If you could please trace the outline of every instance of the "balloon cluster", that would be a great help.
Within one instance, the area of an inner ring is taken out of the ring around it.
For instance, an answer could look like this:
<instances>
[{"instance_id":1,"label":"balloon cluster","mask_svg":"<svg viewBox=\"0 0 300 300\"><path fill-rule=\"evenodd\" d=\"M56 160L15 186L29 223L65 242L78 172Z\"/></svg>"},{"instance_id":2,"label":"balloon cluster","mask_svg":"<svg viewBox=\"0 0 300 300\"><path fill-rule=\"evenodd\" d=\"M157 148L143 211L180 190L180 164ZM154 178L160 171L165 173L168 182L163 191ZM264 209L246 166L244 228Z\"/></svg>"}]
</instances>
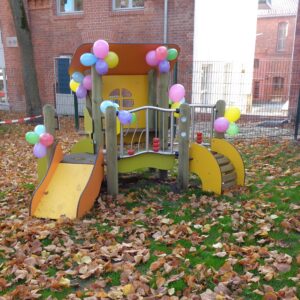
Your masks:
<instances>
[{"instance_id":1,"label":"balloon cluster","mask_svg":"<svg viewBox=\"0 0 300 300\"><path fill-rule=\"evenodd\" d=\"M120 110L119 112L119 105L109 100L106 100L101 103L100 108L101 112L105 114L107 108L110 107L115 107L118 113L118 118L121 124L124 125L134 124L135 123L137 118L135 113L129 113L131 112L124 110Z\"/></svg>"},{"instance_id":2,"label":"balloon cluster","mask_svg":"<svg viewBox=\"0 0 300 300\"><path fill-rule=\"evenodd\" d=\"M47 155L47 147L51 146L52 145L54 141L54 137L50 134L46 132L46 129L44 125L37 125L34 129L34 131L30 131L26 133L25 138L28 143L34 145L33 152L33 153L37 158L41 158Z\"/></svg>"},{"instance_id":3,"label":"balloon cluster","mask_svg":"<svg viewBox=\"0 0 300 300\"><path fill-rule=\"evenodd\" d=\"M229 134L227 135L231 136L234 136L239 133L239 128L237 124L235 122L240 118L241 112L240 114L240 109L236 107L230 107L226 109L224 117L220 117L215 120L214 123L214 128L216 132Z\"/></svg>"},{"instance_id":4,"label":"balloon cluster","mask_svg":"<svg viewBox=\"0 0 300 300\"><path fill-rule=\"evenodd\" d=\"M179 84L175 84L171 86L168 93L169 99L170 99L171 109L177 109L179 108L181 104L185 102L185 89L183 85ZM179 116L179 114L178 113L174 113L174 115L177 119Z\"/></svg>"},{"instance_id":5,"label":"balloon cluster","mask_svg":"<svg viewBox=\"0 0 300 300\"><path fill-rule=\"evenodd\" d=\"M177 49L173 48L168 49L168 48L164 46L160 46L153 50L149 51L146 55L146 60L147 64L153 67L158 67L159 72L162 73L168 73L170 70L170 62L168 62L174 60L177 58L178 54Z\"/></svg>"},{"instance_id":6,"label":"balloon cluster","mask_svg":"<svg viewBox=\"0 0 300 300\"><path fill-rule=\"evenodd\" d=\"M92 51L94 53L84 53L80 56L80 60L81 64L87 67L90 67L94 65L96 70L99 75L103 75L107 74L109 68L114 68L118 65L119 61L118 55L114 52L109 50L109 44L104 40L99 39L93 44ZM92 79L90 75L85 75L80 72L75 71L71 76L70 89L75 92L78 98L82 98L86 97L88 91L92 89Z\"/></svg>"}]
</instances>

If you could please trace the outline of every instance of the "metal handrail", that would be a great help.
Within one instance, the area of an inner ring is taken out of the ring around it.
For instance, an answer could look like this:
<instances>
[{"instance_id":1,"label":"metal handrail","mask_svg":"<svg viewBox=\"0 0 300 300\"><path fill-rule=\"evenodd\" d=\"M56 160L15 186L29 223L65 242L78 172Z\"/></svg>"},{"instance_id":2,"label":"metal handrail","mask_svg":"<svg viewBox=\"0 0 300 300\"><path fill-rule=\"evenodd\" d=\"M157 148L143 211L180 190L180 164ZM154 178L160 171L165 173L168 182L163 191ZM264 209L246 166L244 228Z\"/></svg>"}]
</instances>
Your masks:
<instances>
[{"instance_id":1,"label":"metal handrail","mask_svg":"<svg viewBox=\"0 0 300 300\"><path fill-rule=\"evenodd\" d=\"M176 109L170 109L164 108L153 106L144 106L140 107L130 110L127 111L130 112L130 113L139 111L148 109L152 109L157 111L168 112L176 112Z\"/></svg>"}]
</instances>

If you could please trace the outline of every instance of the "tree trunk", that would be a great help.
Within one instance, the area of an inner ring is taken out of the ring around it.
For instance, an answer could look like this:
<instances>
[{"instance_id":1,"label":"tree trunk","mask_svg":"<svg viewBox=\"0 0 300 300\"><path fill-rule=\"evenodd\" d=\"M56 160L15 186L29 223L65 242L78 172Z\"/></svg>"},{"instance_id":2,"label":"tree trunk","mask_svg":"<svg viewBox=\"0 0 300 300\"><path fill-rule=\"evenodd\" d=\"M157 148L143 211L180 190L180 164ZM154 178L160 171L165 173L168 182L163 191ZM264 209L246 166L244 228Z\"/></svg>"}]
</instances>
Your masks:
<instances>
[{"instance_id":1,"label":"tree trunk","mask_svg":"<svg viewBox=\"0 0 300 300\"><path fill-rule=\"evenodd\" d=\"M26 104L26 110L27 114L32 115L39 115L42 111L36 72L34 60L34 56L30 30L24 5L23 0L10 0L9 2L11 9L14 21L16 33L20 50L22 63L22 68L23 82L25 94Z\"/></svg>"}]
</instances>

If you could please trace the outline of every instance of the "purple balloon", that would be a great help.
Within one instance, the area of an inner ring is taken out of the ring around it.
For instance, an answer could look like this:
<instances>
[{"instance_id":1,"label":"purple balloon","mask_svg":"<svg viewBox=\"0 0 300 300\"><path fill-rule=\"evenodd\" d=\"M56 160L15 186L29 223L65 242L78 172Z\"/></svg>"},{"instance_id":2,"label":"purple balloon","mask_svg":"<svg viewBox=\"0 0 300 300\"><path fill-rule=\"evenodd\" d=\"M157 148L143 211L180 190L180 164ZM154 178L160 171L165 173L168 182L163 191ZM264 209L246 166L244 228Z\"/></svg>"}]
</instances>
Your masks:
<instances>
[{"instance_id":1,"label":"purple balloon","mask_svg":"<svg viewBox=\"0 0 300 300\"><path fill-rule=\"evenodd\" d=\"M159 62L157 58L156 57L156 53L153 49L152 51L149 51L146 55L146 61L148 65L153 66L157 66L158 62Z\"/></svg>"},{"instance_id":2,"label":"purple balloon","mask_svg":"<svg viewBox=\"0 0 300 300\"><path fill-rule=\"evenodd\" d=\"M221 133L226 132L226 131L228 128L230 123L227 119L223 117L221 117L217 118L214 122L214 127L215 131Z\"/></svg>"},{"instance_id":3,"label":"purple balloon","mask_svg":"<svg viewBox=\"0 0 300 300\"><path fill-rule=\"evenodd\" d=\"M76 92L76 96L79 98L85 98L87 94L87 91L85 87L81 84L77 89Z\"/></svg>"},{"instance_id":4,"label":"purple balloon","mask_svg":"<svg viewBox=\"0 0 300 300\"><path fill-rule=\"evenodd\" d=\"M91 75L88 75L84 77L82 84L86 90L92 90L92 79Z\"/></svg>"},{"instance_id":5,"label":"purple balloon","mask_svg":"<svg viewBox=\"0 0 300 300\"><path fill-rule=\"evenodd\" d=\"M132 119L132 117L131 113L125 110L121 110L120 112L119 110L118 116L119 120L122 125L130 124Z\"/></svg>"},{"instance_id":6,"label":"purple balloon","mask_svg":"<svg viewBox=\"0 0 300 300\"><path fill-rule=\"evenodd\" d=\"M95 66L96 70L99 75L105 75L108 71L108 65L104 60L100 59L97 60L99 61L97 61Z\"/></svg>"},{"instance_id":7,"label":"purple balloon","mask_svg":"<svg viewBox=\"0 0 300 300\"><path fill-rule=\"evenodd\" d=\"M165 60L164 60L160 62L159 65L159 69L160 73L168 73L170 69L170 65L169 61Z\"/></svg>"},{"instance_id":8,"label":"purple balloon","mask_svg":"<svg viewBox=\"0 0 300 300\"><path fill-rule=\"evenodd\" d=\"M47 147L41 144L42 143L38 143L34 145L33 150L33 154L36 156L34 157L40 158L44 158L42 157L46 156L47 152Z\"/></svg>"}]
</instances>

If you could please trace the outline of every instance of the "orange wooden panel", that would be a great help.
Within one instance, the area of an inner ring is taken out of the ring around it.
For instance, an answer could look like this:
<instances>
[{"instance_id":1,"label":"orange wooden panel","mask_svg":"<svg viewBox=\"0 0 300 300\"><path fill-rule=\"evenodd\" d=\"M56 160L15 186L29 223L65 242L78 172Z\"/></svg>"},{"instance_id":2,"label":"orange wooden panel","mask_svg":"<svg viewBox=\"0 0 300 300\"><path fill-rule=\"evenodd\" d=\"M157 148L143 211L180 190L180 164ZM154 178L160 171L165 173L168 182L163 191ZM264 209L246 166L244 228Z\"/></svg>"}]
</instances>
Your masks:
<instances>
[{"instance_id":1,"label":"orange wooden panel","mask_svg":"<svg viewBox=\"0 0 300 300\"><path fill-rule=\"evenodd\" d=\"M35 191L30 204L30 215L32 215L36 209L48 186L53 176L58 165L61 161L63 158L63 154L62 149L60 144L57 144L55 148L55 149L51 163L46 175L40 184Z\"/></svg>"},{"instance_id":2,"label":"orange wooden panel","mask_svg":"<svg viewBox=\"0 0 300 300\"><path fill-rule=\"evenodd\" d=\"M110 43L110 51L116 52L119 57L119 63L117 67L110 69L107 75L143 75L148 74L149 70L153 68L147 64L145 59L147 52L151 50L155 50L159 46L165 45L163 44L116 44ZM91 67L87 67L83 66L80 62L80 57L83 53L90 52L92 48L93 44L88 42L88 44L84 44L78 47L73 56L69 70L69 76L76 71L83 72L90 70ZM180 50L179 46L175 44L165 44L169 48L173 48L177 49L179 57ZM171 69L172 70L174 66L177 59L176 60L170 61Z\"/></svg>"},{"instance_id":3,"label":"orange wooden panel","mask_svg":"<svg viewBox=\"0 0 300 300\"><path fill-rule=\"evenodd\" d=\"M100 192L101 184L103 180L104 176L104 159L103 150L101 149L100 148L97 158L96 162L87 184L79 199L77 209L77 217L80 218L83 216L92 208L95 201Z\"/></svg>"}]
</instances>

